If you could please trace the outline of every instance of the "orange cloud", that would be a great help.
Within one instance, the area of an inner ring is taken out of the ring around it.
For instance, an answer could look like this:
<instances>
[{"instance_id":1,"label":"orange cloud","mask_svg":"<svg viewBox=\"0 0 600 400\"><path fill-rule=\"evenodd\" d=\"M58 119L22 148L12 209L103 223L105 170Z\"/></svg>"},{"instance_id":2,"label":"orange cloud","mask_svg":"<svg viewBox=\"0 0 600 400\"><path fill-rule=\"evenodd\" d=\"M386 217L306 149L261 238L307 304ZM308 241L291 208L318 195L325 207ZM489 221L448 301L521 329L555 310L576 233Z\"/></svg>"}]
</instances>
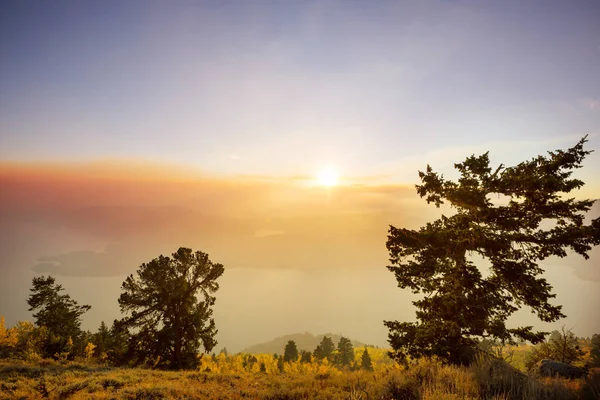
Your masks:
<instances>
[{"instance_id":1,"label":"orange cloud","mask_svg":"<svg viewBox=\"0 0 600 400\"><path fill-rule=\"evenodd\" d=\"M0 164L0 214L3 234L10 234L10 230L36 228L37 235L88 236L94 247L70 246L67 240L56 254L38 254L38 263L33 266L35 272L80 276L109 276L130 273L141 263L159 255L169 253L179 246L188 246L206 251L216 260L232 267L273 268L310 268L324 265L357 268L388 263L385 242L388 223L405 223L420 221L418 207L412 204L417 197L413 187L400 185L374 186L349 185L329 189L305 185L306 177L268 179L264 177L208 177L185 169L161 165L119 162L80 164ZM36 252L36 237L28 236L27 243L14 243L14 247Z\"/></svg>"},{"instance_id":2,"label":"orange cloud","mask_svg":"<svg viewBox=\"0 0 600 400\"><path fill-rule=\"evenodd\" d=\"M5 240L0 245L0 269L13 268L14 262L25 254L35 255L36 262L27 266L36 272L73 276L117 276L131 273L142 263L162 254L169 254L181 245L205 251L215 260L231 268L271 268L304 269L330 267L352 269L387 266L388 257L385 245L389 225L417 228L441 213L418 197L412 185L365 185L355 184L328 189L304 184L307 177L278 178L256 177L209 177L190 170L163 165L111 162L107 163L35 165L3 163L0 168L0 233ZM599 279L589 272L590 264L574 258L573 271L584 279Z\"/></svg>"}]
</instances>

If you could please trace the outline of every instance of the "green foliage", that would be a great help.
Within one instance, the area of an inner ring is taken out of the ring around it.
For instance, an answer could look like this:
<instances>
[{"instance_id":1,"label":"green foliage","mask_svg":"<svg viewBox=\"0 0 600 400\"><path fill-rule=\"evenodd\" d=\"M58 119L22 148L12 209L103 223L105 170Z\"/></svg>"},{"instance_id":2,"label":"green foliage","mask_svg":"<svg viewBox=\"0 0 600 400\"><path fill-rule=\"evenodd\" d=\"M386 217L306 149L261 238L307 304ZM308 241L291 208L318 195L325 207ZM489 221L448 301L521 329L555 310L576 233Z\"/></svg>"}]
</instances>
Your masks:
<instances>
[{"instance_id":1,"label":"green foliage","mask_svg":"<svg viewBox=\"0 0 600 400\"><path fill-rule=\"evenodd\" d=\"M252 370L254 365L258 362L258 360L255 356L250 354L246 354L242 363L243 368L246 370L250 371Z\"/></svg>"},{"instance_id":2,"label":"green foliage","mask_svg":"<svg viewBox=\"0 0 600 400\"><path fill-rule=\"evenodd\" d=\"M37 326L47 328L47 336L42 351L44 357L52 357L56 354L63 354L68 350L69 355L73 357L72 350L73 346L80 349L82 354L84 346L81 328L81 316L92 307L88 305L80 305L68 295L60 293L65 289L60 285L56 284L54 278L50 276L33 277L31 293L27 301L29 307L29 311L33 311L33 317ZM73 344L68 344L70 339Z\"/></svg>"},{"instance_id":3,"label":"green foliage","mask_svg":"<svg viewBox=\"0 0 600 400\"><path fill-rule=\"evenodd\" d=\"M592 365L596 367L600 367L600 334L594 334L591 339L591 361Z\"/></svg>"},{"instance_id":4,"label":"green foliage","mask_svg":"<svg viewBox=\"0 0 600 400\"><path fill-rule=\"evenodd\" d=\"M365 348L363 354L362 352L361 361L361 368L368 371L373 371L373 367L371 358L366 347Z\"/></svg>"},{"instance_id":5,"label":"green foliage","mask_svg":"<svg viewBox=\"0 0 600 400\"><path fill-rule=\"evenodd\" d=\"M583 149L586 137L575 146L565 151L559 150L507 168L502 165L492 171L487 153L477 157L473 155L455 166L461 175L457 182L446 180L427 166L426 172L418 172L422 183L416 186L419 195L437 206L448 204L456 211L450 217L445 216L422 227L418 231L390 226L387 245L392 265L387 268L394 274L399 286L425 296L413 303L417 308L417 322L385 321L389 330L389 341L393 349L390 355L400 362L406 362L407 357L438 356L451 363L467 363L472 361L478 338L485 337L512 344L519 338L536 344L543 340L545 332L534 332L531 326L508 329L506 319L523 306L529 306L543 322L553 322L564 316L560 307L549 303L554 296L537 263L551 256L565 257L569 249L587 258L592 246L600 244L600 218L593 220L589 226L584 224L584 214L593 204L592 200L577 201L562 195L584 186L582 181L570 178L574 168L580 168L583 160L590 152ZM466 257L474 253L490 262L489 273L484 277L477 266ZM492 199L500 199L498 204L493 204Z\"/></svg>"},{"instance_id":6,"label":"green foliage","mask_svg":"<svg viewBox=\"0 0 600 400\"><path fill-rule=\"evenodd\" d=\"M220 287L216 281L224 272L224 265L211 262L208 255L200 251L194 252L188 248L181 248L170 257L161 256L140 266L135 277L131 274L122 284L122 293L118 299L121 311L127 315L118 324L129 330L132 337L129 351L133 362L139 364L147 363L160 368L178 369L196 367L198 359L198 350L202 344L205 352L209 353L217 343L215 337L217 330L212 316L215 299L212 295ZM199 300L198 295L202 295L203 301Z\"/></svg>"},{"instance_id":7,"label":"green foliage","mask_svg":"<svg viewBox=\"0 0 600 400\"><path fill-rule=\"evenodd\" d=\"M315 349L313 354L316 360L322 360L326 358L331 361L333 357L333 353L335 349L335 345L330 337L324 336L319 345Z\"/></svg>"},{"instance_id":8,"label":"green foliage","mask_svg":"<svg viewBox=\"0 0 600 400\"><path fill-rule=\"evenodd\" d=\"M560 332L555 330L550 335L548 340L534 347L528 355L524 365L528 371L532 371L536 364L543 359L549 359L567 364L570 364L581 359L585 353L580 349L577 337L573 334L572 330L565 330L564 325Z\"/></svg>"},{"instance_id":9,"label":"green foliage","mask_svg":"<svg viewBox=\"0 0 600 400\"><path fill-rule=\"evenodd\" d=\"M295 361L298 359L299 353L298 355L298 350L295 342L293 341L288 341L284 350L283 360L286 362L290 362Z\"/></svg>"},{"instance_id":10,"label":"green foliage","mask_svg":"<svg viewBox=\"0 0 600 400\"><path fill-rule=\"evenodd\" d=\"M119 320L114 320L108 334L108 339L106 343L106 353L109 363L116 365L123 365L127 363L131 357L129 345L132 339L126 327L121 324Z\"/></svg>"},{"instance_id":11,"label":"green foliage","mask_svg":"<svg viewBox=\"0 0 600 400\"><path fill-rule=\"evenodd\" d=\"M300 359L302 363L311 363L312 359L311 358L311 354L309 351L303 350L300 353Z\"/></svg>"},{"instance_id":12,"label":"green foliage","mask_svg":"<svg viewBox=\"0 0 600 400\"><path fill-rule=\"evenodd\" d=\"M108 348L110 343L110 332L107 326L103 320L101 323L97 333L92 336L92 342L95 346L94 351L94 355L97 357L101 357L102 354L107 353Z\"/></svg>"},{"instance_id":13,"label":"green foliage","mask_svg":"<svg viewBox=\"0 0 600 400\"><path fill-rule=\"evenodd\" d=\"M354 359L354 349L351 342L348 338L341 337L338 343L337 349L336 360L336 364L343 367L349 366Z\"/></svg>"}]
</instances>

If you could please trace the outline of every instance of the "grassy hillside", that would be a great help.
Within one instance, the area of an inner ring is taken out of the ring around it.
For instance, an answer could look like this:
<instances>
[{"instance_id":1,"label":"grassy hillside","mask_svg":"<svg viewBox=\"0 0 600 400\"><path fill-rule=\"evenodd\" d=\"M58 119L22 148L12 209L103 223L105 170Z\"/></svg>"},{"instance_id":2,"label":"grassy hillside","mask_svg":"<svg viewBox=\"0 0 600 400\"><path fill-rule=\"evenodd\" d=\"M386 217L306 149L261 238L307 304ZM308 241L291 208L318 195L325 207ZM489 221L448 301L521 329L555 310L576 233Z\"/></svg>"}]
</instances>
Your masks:
<instances>
[{"instance_id":1,"label":"grassy hillside","mask_svg":"<svg viewBox=\"0 0 600 400\"><path fill-rule=\"evenodd\" d=\"M115 368L75 363L10 364L5 362L0 364L0 399L158 399L175 398L198 399L324 399L546 399L597 399L600 394L600 373L592 378L571 381L555 378L538 379L521 373L500 362L481 361L468 368L444 366L433 360L421 360L408 370L392 365L375 364L375 372L357 371L341 371L327 365L287 363L283 373L270 367L264 372L256 372L243 365L241 355L226 357L222 355L216 358L219 372L186 371L174 372L135 368Z\"/></svg>"},{"instance_id":2,"label":"grassy hillside","mask_svg":"<svg viewBox=\"0 0 600 400\"><path fill-rule=\"evenodd\" d=\"M306 350L312 352L326 335L331 338L336 346L339 341L341 335L337 334L324 334L316 335L306 332L286 335L279 337L267 342L251 346L243 351L244 353L261 354L282 354L288 341L292 340L296 343L298 350ZM365 347L365 343L353 340L352 343L355 348L360 347Z\"/></svg>"}]
</instances>

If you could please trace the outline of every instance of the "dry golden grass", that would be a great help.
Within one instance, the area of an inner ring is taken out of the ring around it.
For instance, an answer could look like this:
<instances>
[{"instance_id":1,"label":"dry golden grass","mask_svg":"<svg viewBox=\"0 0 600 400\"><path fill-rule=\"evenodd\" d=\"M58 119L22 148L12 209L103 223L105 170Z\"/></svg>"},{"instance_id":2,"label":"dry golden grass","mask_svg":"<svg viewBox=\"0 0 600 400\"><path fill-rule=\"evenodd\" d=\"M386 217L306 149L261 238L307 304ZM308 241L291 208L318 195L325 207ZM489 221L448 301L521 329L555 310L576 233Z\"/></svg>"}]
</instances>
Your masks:
<instances>
[{"instance_id":1,"label":"dry golden grass","mask_svg":"<svg viewBox=\"0 0 600 400\"><path fill-rule=\"evenodd\" d=\"M284 373L239 372L163 371L134 368L115 368L77 363L44 362L40 365L10 363L4 360L0 365L0 399L163 399L174 398L197 399L363 399L584 399L598 399L600 392L600 375L584 380L569 380L553 378L538 379L526 375L501 362L482 360L468 368L445 366L434 360L420 360L407 370L391 365L378 366L374 372L358 371L338 371L330 367L321 366L311 372L294 372L293 368Z\"/></svg>"}]
</instances>

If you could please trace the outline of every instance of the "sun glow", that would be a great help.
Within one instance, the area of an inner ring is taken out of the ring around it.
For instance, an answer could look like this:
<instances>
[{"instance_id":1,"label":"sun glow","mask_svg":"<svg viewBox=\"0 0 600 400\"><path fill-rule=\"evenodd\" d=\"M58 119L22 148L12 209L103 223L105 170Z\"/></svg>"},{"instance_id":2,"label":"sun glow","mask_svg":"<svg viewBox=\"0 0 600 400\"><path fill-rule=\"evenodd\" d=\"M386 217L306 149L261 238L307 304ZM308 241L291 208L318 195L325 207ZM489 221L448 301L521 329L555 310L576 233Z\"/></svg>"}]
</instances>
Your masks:
<instances>
[{"instance_id":1,"label":"sun glow","mask_svg":"<svg viewBox=\"0 0 600 400\"><path fill-rule=\"evenodd\" d=\"M339 177L337 171L331 167L327 167L320 171L317 176L317 181L319 185L327 187L332 187L338 184Z\"/></svg>"}]
</instances>

